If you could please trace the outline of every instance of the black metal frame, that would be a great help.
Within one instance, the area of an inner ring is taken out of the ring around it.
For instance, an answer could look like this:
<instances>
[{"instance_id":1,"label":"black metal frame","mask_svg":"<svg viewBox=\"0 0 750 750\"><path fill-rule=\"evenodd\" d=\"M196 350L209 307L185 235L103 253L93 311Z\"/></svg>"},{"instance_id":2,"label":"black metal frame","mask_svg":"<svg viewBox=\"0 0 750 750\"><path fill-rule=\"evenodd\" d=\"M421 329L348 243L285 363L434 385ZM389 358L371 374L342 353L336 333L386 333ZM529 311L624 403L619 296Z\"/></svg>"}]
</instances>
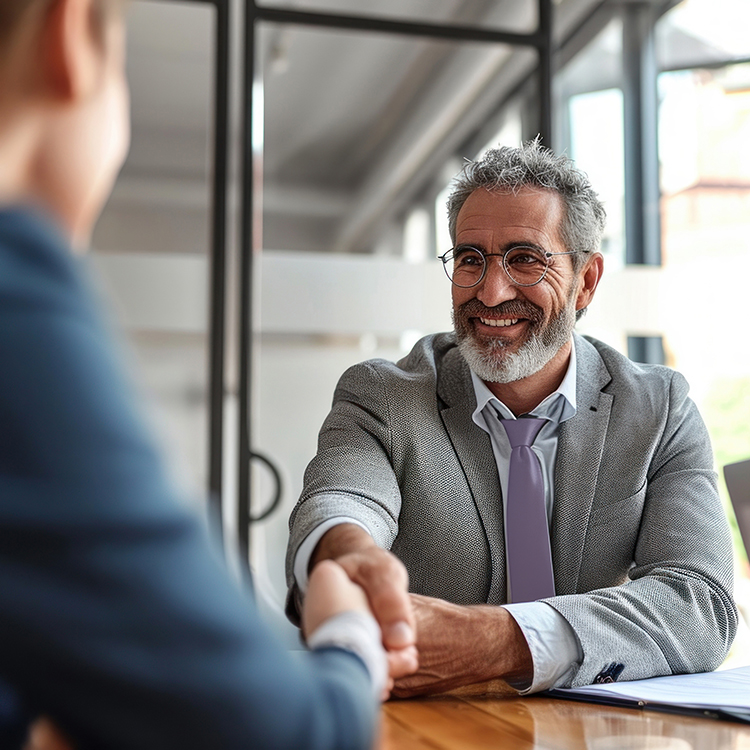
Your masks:
<instances>
[{"instance_id":1,"label":"black metal frame","mask_svg":"<svg viewBox=\"0 0 750 750\"><path fill-rule=\"evenodd\" d=\"M626 260L627 264L661 265L661 233L658 146L658 102L657 85L658 73L655 48L655 21L658 17L653 6L639 2L623 7L623 94L624 120Z\"/></svg>"},{"instance_id":2,"label":"black metal frame","mask_svg":"<svg viewBox=\"0 0 750 750\"><path fill-rule=\"evenodd\" d=\"M223 433L225 364L227 221L229 102L229 59L230 0L211 0L217 9L216 25L214 123L214 158L212 224L212 244L209 313L210 317L209 414L209 473L208 482L209 496L219 536L223 531L222 501L223 485Z\"/></svg>"},{"instance_id":3,"label":"black metal frame","mask_svg":"<svg viewBox=\"0 0 750 750\"><path fill-rule=\"evenodd\" d=\"M258 22L267 22L442 39L531 47L537 51L540 94L539 132L549 145L552 131L552 0L538 0L538 29L532 34L520 34L468 26L402 21L366 16L343 15L319 12L305 12L257 5L255 0L247 0L245 7L244 95L243 110L244 118L242 156L243 171L242 186L239 279L240 320L239 325L239 412L238 539L243 561L248 560L250 544L251 501L250 494L250 462L253 458L251 424L251 377L253 256L256 249L254 239L256 233L254 189L259 180L259 161L253 153L252 127L254 114L253 83L256 75L255 56L255 38Z\"/></svg>"}]
</instances>

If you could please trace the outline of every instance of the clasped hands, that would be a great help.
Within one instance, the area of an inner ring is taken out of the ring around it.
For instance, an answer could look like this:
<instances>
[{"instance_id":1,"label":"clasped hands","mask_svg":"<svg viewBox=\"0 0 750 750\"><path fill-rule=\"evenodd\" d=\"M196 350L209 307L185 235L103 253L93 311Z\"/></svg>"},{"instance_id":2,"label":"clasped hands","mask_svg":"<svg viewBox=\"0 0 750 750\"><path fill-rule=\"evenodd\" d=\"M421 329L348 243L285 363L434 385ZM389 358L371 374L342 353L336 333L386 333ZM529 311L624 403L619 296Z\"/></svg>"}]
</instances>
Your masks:
<instances>
[{"instance_id":1,"label":"clasped hands","mask_svg":"<svg viewBox=\"0 0 750 750\"><path fill-rule=\"evenodd\" d=\"M340 593L356 591L358 607L368 607L379 624L388 659L390 682L387 689L398 698L444 692L455 688L496 679L530 679L532 672L531 656L524 637L510 613L502 607L486 605L458 605L440 599L408 593L408 574L402 563L392 553L368 542L351 552L352 545L330 545L326 550L325 537L312 562L312 570L303 619L303 630L312 632L310 617L321 618L320 609L310 611L312 607L317 607L334 588ZM338 611L352 607L342 606Z\"/></svg>"}]
</instances>

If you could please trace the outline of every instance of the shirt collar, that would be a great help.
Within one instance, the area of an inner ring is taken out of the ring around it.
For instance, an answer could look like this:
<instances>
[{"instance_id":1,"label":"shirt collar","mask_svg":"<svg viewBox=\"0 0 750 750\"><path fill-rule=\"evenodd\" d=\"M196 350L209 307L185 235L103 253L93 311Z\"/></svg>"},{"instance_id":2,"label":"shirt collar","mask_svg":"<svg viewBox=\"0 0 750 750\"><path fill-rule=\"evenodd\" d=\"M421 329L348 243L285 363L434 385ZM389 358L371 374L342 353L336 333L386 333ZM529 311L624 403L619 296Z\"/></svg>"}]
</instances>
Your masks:
<instances>
[{"instance_id":1,"label":"shirt collar","mask_svg":"<svg viewBox=\"0 0 750 750\"><path fill-rule=\"evenodd\" d=\"M573 340L571 347L570 360L564 377L559 387L529 413L533 415L546 418L558 424L562 423L575 415L577 407L576 394L577 372L577 362L575 342ZM499 410L505 418L515 418L510 409L492 394L488 387L472 370L471 375L477 405L472 415L472 420L482 427L481 414L489 403L493 403Z\"/></svg>"}]
</instances>

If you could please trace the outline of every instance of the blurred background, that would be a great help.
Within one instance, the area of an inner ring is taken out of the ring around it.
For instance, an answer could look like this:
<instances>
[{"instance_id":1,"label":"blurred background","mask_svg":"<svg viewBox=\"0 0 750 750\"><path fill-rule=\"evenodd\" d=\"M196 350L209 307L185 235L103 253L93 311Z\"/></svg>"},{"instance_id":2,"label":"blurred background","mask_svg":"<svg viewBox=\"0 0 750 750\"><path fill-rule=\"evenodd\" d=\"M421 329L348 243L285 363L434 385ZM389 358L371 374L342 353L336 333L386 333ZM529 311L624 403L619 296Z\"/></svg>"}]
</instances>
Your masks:
<instances>
[{"instance_id":1,"label":"blurred background","mask_svg":"<svg viewBox=\"0 0 750 750\"><path fill-rule=\"evenodd\" d=\"M133 0L129 14L129 75L133 105L133 148L94 236L94 264L110 297L151 413L178 481L199 503L220 485L226 537L230 544L245 521L237 521L238 478L248 471L238 437L240 379L248 382L247 425L252 447L271 460L283 481L277 509L250 529L251 562L268 601L283 602L287 522L339 376L348 365L371 357L400 358L425 333L450 329L450 288L437 257L450 247L445 209L448 184L465 161L496 145L517 145L539 132L537 53L518 46L258 20L247 36L242 1ZM608 209L604 281L578 331L597 336L638 361L665 363L684 372L712 435L717 465L750 457L750 348L745 330L750 259L750 16L748 0L557 0L553 5L552 147L573 157L598 189ZM540 24L538 0L268 0L256 7L362 16L533 34ZM225 325L220 390L222 448L220 478L209 478L211 307ZM252 145L253 275L240 264L242 216L250 204L242 191L243 145ZM215 269L216 174L226 187L226 268ZM251 510L260 515L273 499L273 473L256 461L250 485ZM239 374L241 336L238 277L251 278L247 378ZM735 524L738 600L750 619L749 567ZM215 113L218 59L229 65L226 133ZM226 284L226 303L219 309L211 285L213 268ZM214 142L218 126L226 137L227 163L217 166ZM229 39L218 39L219 7L229 12ZM747 636L739 640L732 658L750 661ZM255 64L251 82L242 73L245 49ZM252 121L246 120L245 97L252 85ZM722 479L722 496L733 521Z\"/></svg>"}]
</instances>

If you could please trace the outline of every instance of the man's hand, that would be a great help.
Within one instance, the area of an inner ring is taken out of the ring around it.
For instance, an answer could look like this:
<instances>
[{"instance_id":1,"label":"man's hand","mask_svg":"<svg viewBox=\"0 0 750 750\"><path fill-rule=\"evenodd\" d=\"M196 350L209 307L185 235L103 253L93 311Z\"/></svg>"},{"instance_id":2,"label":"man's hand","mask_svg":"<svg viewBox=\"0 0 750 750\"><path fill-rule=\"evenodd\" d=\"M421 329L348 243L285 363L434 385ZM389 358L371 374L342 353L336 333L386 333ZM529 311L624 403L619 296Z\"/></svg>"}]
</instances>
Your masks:
<instances>
[{"instance_id":1,"label":"man's hand","mask_svg":"<svg viewBox=\"0 0 750 750\"><path fill-rule=\"evenodd\" d=\"M327 620L343 612L350 611L357 611L370 614L367 598L361 587L352 582L344 570L333 561L327 560L318 565L310 576L308 591L302 613L302 630L306 640L321 625Z\"/></svg>"},{"instance_id":2,"label":"man's hand","mask_svg":"<svg viewBox=\"0 0 750 750\"><path fill-rule=\"evenodd\" d=\"M23 750L73 750L73 745L68 741L51 721L45 717L41 717L34 722L30 728L28 738Z\"/></svg>"},{"instance_id":3,"label":"man's hand","mask_svg":"<svg viewBox=\"0 0 750 750\"><path fill-rule=\"evenodd\" d=\"M415 647L415 620L408 592L408 574L403 564L391 553L378 547L368 533L358 526L351 524L342 524L329 530L320 541L311 559L311 580L321 560L333 560L345 570L349 578L364 589L371 610L379 624L383 635L383 644L388 654L389 674L394 679L414 672L418 667L417 651Z\"/></svg>"},{"instance_id":4,"label":"man's hand","mask_svg":"<svg viewBox=\"0 0 750 750\"><path fill-rule=\"evenodd\" d=\"M498 678L531 681L533 670L531 655L522 632L509 612L501 607L487 605L461 606L438 599L412 594L411 599L416 617L420 668L415 674L397 680L392 694L401 697L444 692L461 686L484 682Z\"/></svg>"}]
</instances>

